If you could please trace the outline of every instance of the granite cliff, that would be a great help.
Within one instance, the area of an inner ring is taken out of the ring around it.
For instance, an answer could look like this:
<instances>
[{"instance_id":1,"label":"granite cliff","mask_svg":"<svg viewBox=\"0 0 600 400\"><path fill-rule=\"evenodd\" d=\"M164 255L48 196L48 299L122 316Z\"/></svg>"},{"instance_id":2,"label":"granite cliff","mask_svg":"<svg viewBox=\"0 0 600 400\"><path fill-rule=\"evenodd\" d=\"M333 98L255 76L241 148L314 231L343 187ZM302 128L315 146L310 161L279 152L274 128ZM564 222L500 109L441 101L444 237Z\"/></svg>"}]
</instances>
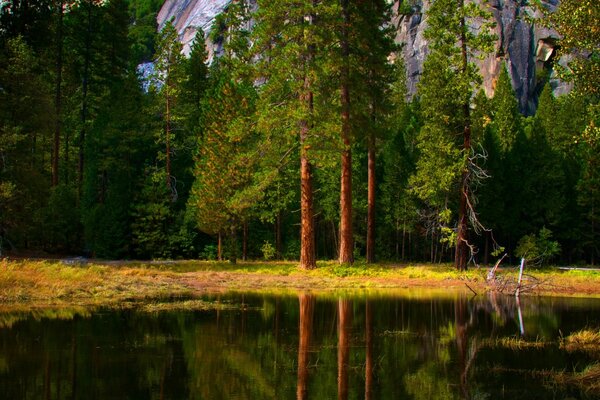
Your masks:
<instances>
[{"instance_id":1,"label":"granite cliff","mask_svg":"<svg viewBox=\"0 0 600 400\"><path fill-rule=\"evenodd\" d=\"M526 17L535 15L535 11L522 0L486 0L488 5L496 21L496 34L498 38L495 53L479 63L484 82L484 87L488 96L493 94L495 84L503 63L507 64L522 111L529 114L534 112L540 87L548 73L551 73L550 65L555 53L556 42L558 38L556 32L531 24ZM394 17L392 22L396 28L396 42L403 44L402 53L407 67L408 85L410 94L415 92L427 52L427 42L424 37L423 33L427 25L425 14L430 0L397 0L394 5ZM183 43L185 54L189 53L190 47L196 32L201 29L207 34L215 17L225 9L231 0L166 0L157 17L159 29L168 21L172 19ZM557 80L551 80L556 95L569 91L569 86ZM218 44L208 44L210 55L219 52ZM558 5L558 0L545 0L545 5L552 9ZM255 6L255 0L251 0L251 7Z\"/></svg>"}]
</instances>

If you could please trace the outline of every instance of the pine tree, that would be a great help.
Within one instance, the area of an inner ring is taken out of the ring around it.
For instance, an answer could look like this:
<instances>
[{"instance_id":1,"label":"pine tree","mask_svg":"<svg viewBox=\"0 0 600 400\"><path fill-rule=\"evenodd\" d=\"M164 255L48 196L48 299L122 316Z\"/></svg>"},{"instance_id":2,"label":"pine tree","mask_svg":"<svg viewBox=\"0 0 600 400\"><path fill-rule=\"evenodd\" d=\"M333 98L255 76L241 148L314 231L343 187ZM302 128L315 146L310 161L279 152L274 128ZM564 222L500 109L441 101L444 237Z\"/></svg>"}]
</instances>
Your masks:
<instances>
[{"instance_id":1,"label":"pine tree","mask_svg":"<svg viewBox=\"0 0 600 400\"><path fill-rule=\"evenodd\" d=\"M474 252L468 236L469 222L477 229L477 219L474 207L472 188L477 174L473 160L471 132L472 127L471 108L473 89L481 80L473 60L492 51L493 37L490 33L490 13L486 12L477 4L460 0L434 0L428 11L428 27L424 35L430 42L431 52L426 60L419 90L422 100L425 124L420 134L419 149L423 155L417 163L417 172L412 181L418 196L440 210L441 219L446 224L450 222L449 196L458 187L458 220L456 232L446 239L455 242L455 265L458 270L466 270L469 257ZM478 31L470 30L470 24L475 18L482 22Z\"/></svg>"},{"instance_id":2,"label":"pine tree","mask_svg":"<svg viewBox=\"0 0 600 400\"><path fill-rule=\"evenodd\" d=\"M261 89L258 119L261 131L276 134L269 137L267 141L280 143L279 149L288 149L296 144L300 146L301 216L301 240L300 267L306 269L316 268L315 249L315 237L313 195L313 170L314 156L312 147L318 144L322 145L326 136L322 125L327 114L325 109L316 107L322 100L318 89L324 78L324 73L321 69L324 58L322 52L328 50L332 32L327 30L326 25L333 15L340 15L328 3L313 0L293 1L265 1L258 2L259 10L256 15L257 23L253 32L254 49L262 55L257 66L258 76L265 82ZM321 112L322 120L315 117Z\"/></svg>"},{"instance_id":3,"label":"pine tree","mask_svg":"<svg viewBox=\"0 0 600 400\"><path fill-rule=\"evenodd\" d=\"M168 22L163 28L158 36L155 63L156 72L154 77L162 110L162 118L164 126L160 141L164 140L165 150L161 157L165 164L164 174L167 187L171 193L171 201L176 201L178 197L176 185L176 178L172 173L172 155L174 151L175 130L181 122L182 117L179 107L179 99L185 77L184 72L184 63L181 44L178 40L178 35L172 23Z\"/></svg>"}]
</instances>

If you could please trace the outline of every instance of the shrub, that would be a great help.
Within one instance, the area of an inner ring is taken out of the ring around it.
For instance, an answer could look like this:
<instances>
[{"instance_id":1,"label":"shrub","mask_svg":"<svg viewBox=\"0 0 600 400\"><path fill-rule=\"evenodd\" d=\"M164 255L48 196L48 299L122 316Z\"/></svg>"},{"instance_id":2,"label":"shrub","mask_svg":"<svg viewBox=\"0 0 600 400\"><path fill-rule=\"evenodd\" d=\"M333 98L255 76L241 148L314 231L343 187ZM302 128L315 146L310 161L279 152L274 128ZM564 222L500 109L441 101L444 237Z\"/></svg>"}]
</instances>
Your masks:
<instances>
[{"instance_id":1,"label":"shrub","mask_svg":"<svg viewBox=\"0 0 600 400\"><path fill-rule=\"evenodd\" d=\"M525 258L531 266L541 266L561 251L560 244L556 241L551 240L552 236L552 232L548 228L543 227L537 236L533 234L523 236L519 241L515 253L518 257Z\"/></svg>"}]
</instances>

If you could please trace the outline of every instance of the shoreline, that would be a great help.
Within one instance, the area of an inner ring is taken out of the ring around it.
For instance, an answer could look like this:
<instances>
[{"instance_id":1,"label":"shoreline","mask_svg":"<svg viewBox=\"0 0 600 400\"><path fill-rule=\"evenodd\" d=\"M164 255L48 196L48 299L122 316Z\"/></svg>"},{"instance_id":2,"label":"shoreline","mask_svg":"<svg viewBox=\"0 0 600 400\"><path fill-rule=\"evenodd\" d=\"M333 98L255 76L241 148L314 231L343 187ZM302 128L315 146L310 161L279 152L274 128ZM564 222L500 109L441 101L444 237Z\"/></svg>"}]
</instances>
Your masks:
<instances>
[{"instance_id":1,"label":"shoreline","mask_svg":"<svg viewBox=\"0 0 600 400\"><path fill-rule=\"evenodd\" d=\"M305 291L327 294L364 291L390 292L403 291L467 293L472 296L485 294L493 289L486 281L487 268L473 269L466 272L456 272L450 265L408 264L381 264L367 265L359 262L352 266L341 266L335 262L319 262L317 269L308 271L298 270L296 262L241 262L235 265L224 262L190 261L87 261L79 264L44 260L15 260L1 259L0 264L0 309L17 308L117 305L122 303L194 298L207 294L234 291L295 293ZM521 296L536 296L600 298L600 272L552 269L526 271L529 281L535 283ZM516 282L517 271L510 267L498 270L500 278Z\"/></svg>"}]
</instances>

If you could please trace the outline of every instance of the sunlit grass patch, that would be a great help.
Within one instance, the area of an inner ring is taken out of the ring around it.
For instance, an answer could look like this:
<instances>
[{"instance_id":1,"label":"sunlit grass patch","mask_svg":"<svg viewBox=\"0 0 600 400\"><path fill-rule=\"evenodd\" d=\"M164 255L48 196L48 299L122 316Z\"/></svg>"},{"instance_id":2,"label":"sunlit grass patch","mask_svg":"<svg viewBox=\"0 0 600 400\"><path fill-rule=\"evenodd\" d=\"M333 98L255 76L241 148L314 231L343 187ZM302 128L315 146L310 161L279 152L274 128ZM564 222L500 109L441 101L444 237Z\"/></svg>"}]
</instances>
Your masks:
<instances>
[{"instance_id":1,"label":"sunlit grass patch","mask_svg":"<svg viewBox=\"0 0 600 400\"><path fill-rule=\"evenodd\" d=\"M190 300L167 302L154 302L143 304L141 304L138 310L152 313L168 311L202 311L217 310L221 311L228 310L233 310L248 309L247 305L238 304L234 304L226 302L214 301L208 301L200 299L190 299Z\"/></svg>"},{"instance_id":2,"label":"sunlit grass patch","mask_svg":"<svg viewBox=\"0 0 600 400\"><path fill-rule=\"evenodd\" d=\"M486 339L481 342L482 346L494 348L503 348L512 350L535 349L540 349L545 347L549 345L549 343L537 338L534 340L528 340L524 338L511 336L512 337L503 337Z\"/></svg>"},{"instance_id":3,"label":"sunlit grass patch","mask_svg":"<svg viewBox=\"0 0 600 400\"><path fill-rule=\"evenodd\" d=\"M568 351L585 351L600 355L600 331L586 329L575 332L566 337L561 340L560 347Z\"/></svg>"}]
</instances>

